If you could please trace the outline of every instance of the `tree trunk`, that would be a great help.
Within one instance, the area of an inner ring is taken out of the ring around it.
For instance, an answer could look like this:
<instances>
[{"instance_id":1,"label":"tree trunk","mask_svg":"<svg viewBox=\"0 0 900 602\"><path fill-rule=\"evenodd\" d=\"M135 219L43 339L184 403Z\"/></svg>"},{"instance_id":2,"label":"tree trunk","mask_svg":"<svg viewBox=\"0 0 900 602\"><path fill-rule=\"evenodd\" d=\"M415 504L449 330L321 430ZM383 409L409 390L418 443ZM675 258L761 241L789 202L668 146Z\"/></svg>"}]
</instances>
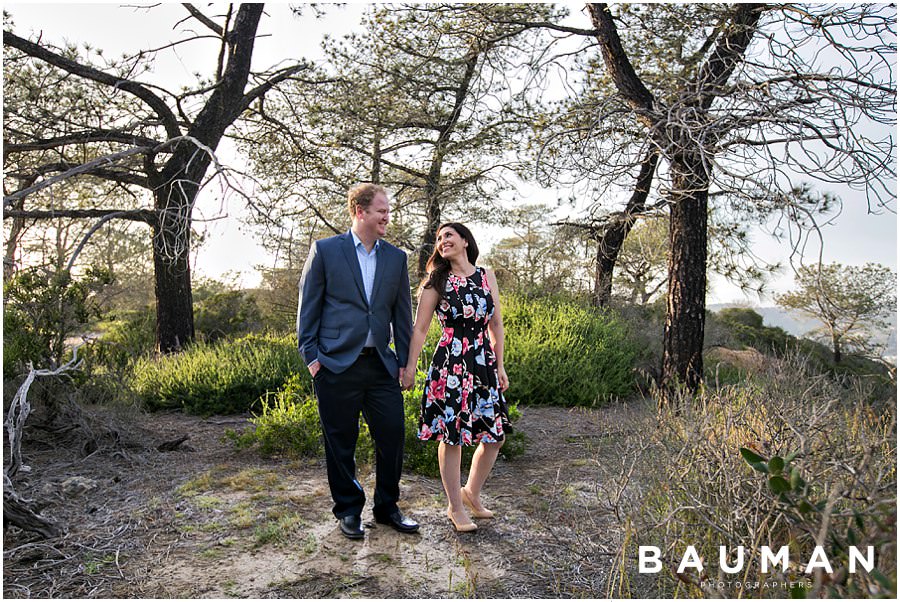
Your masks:
<instances>
[{"instance_id":1,"label":"tree trunk","mask_svg":"<svg viewBox=\"0 0 900 602\"><path fill-rule=\"evenodd\" d=\"M157 350L163 353L177 352L195 339L190 268L191 216L200 185L212 160L207 151L190 140L177 143L173 154L159 173L148 167L158 215L153 226L153 248L157 310ZM248 80L257 27L263 11L263 4L249 3L240 7L230 34L228 63L220 81L188 130L188 135L214 152L226 130L248 105L244 92Z\"/></svg>"},{"instance_id":2,"label":"tree trunk","mask_svg":"<svg viewBox=\"0 0 900 602\"><path fill-rule=\"evenodd\" d=\"M593 305L597 307L607 307L610 301L614 266L625 235L619 242L619 248L612 252L607 245L614 244L613 237L609 236L610 228L597 239L597 249L595 259L595 269L594 288L592 298Z\"/></svg>"},{"instance_id":3,"label":"tree trunk","mask_svg":"<svg viewBox=\"0 0 900 602\"><path fill-rule=\"evenodd\" d=\"M15 261L20 239L25 228L25 218L18 217L14 217L11 224L9 234L6 241L6 247L4 252L3 267L3 277L4 283L14 275L16 269ZM24 208L24 199L20 199L14 202L11 208L21 210Z\"/></svg>"},{"instance_id":4,"label":"tree trunk","mask_svg":"<svg viewBox=\"0 0 900 602\"><path fill-rule=\"evenodd\" d=\"M702 353L705 323L706 270L707 248L707 211L709 178L699 157L695 156L674 161L672 165L674 190L672 197L670 219L670 249L667 312L664 332L662 378L663 390L670 392L677 385L685 385L690 392L696 392L703 378L703 362Z\"/></svg>"},{"instance_id":5,"label":"tree trunk","mask_svg":"<svg viewBox=\"0 0 900 602\"><path fill-rule=\"evenodd\" d=\"M635 221L635 216L643 211L649 193L658 159L658 154L652 151L643 160L634 191L628 202L621 218L605 229L597 240L595 283L593 297L593 304L597 307L603 307L608 306L611 296L614 268L625 239L633 226Z\"/></svg>"},{"instance_id":6,"label":"tree trunk","mask_svg":"<svg viewBox=\"0 0 900 602\"><path fill-rule=\"evenodd\" d=\"M426 206L426 226L419 251L418 270L418 278L424 278L428 259L433 251L436 238L436 232L441 220L440 188L443 159L447 152L447 148L460 116L471 86L472 79L475 73L480 55L478 50L473 48L466 56L464 62L466 69L456 91L453 109L447 121L439 129L439 135L435 145L432 161L425 184Z\"/></svg>"},{"instance_id":7,"label":"tree trunk","mask_svg":"<svg viewBox=\"0 0 900 602\"><path fill-rule=\"evenodd\" d=\"M372 160L370 181L375 184L381 184L381 133L380 129L376 133L373 142Z\"/></svg>"},{"instance_id":8,"label":"tree trunk","mask_svg":"<svg viewBox=\"0 0 900 602\"><path fill-rule=\"evenodd\" d=\"M835 365L840 364L842 357L841 347L840 342L840 338L834 335L832 335L833 354L833 358Z\"/></svg>"},{"instance_id":9,"label":"tree trunk","mask_svg":"<svg viewBox=\"0 0 900 602\"><path fill-rule=\"evenodd\" d=\"M164 353L171 353L180 351L189 343L193 341L195 336L193 314L190 269L187 250L173 258L159 241L172 238L171 234L154 229L153 242L153 251L155 278L155 293L157 301L157 319L156 323L157 351ZM190 237L188 234L183 237L188 244Z\"/></svg>"},{"instance_id":10,"label":"tree trunk","mask_svg":"<svg viewBox=\"0 0 900 602\"><path fill-rule=\"evenodd\" d=\"M156 206L163 210L152 227L152 243L155 283L155 296L157 301L156 330L157 351L164 353L178 352L195 339L190 264L191 233L190 204L185 202L182 195L196 193L196 186L185 185L183 189L170 186L160 189L156 196ZM190 183L190 176L185 174L180 181Z\"/></svg>"},{"instance_id":11,"label":"tree trunk","mask_svg":"<svg viewBox=\"0 0 900 602\"><path fill-rule=\"evenodd\" d=\"M418 276L421 280L426 274L426 265L435 245L437 229L441 221L441 208L440 203L436 195L436 190L431 190L429 186L426 190L426 224L419 251L418 262Z\"/></svg>"},{"instance_id":12,"label":"tree trunk","mask_svg":"<svg viewBox=\"0 0 900 602\"><path fill-rule=\"evenodd\" d=\"M425 188L426 214L426 224L419 250L418 263L418 278L423 279L426 274L426 265L435 245L437 229L441 222L440 183L442 165L446 142L446 136L442 136L438 142L426 182Z\"/></svg>"}]
</instances>

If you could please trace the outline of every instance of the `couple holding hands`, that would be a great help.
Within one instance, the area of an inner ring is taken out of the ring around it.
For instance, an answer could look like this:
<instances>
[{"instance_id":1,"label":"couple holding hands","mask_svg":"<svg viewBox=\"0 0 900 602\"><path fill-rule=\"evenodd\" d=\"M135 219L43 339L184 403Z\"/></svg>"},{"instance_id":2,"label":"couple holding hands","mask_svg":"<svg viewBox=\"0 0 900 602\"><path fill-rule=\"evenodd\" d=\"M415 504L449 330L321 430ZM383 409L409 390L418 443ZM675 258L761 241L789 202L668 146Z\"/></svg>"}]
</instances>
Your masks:
<instances>
[{"instance_id":1,"label":"couple holding hands","mask_svg":"<svg viewBox=\"0 0 900 602\"><path fill-rule=\"evenodd\" d=\"M353 223L349 232L314 242L301 276L297 328L299 349L313 378L325 443L328 480L341 532L351 540L365 537L361 517L366 497L356 476L355 455L361 411L374 439L376 454L376 480L373 511L375 520L405 534L418 532L419 524L404 515L397 506L404 448L404 409L401 389L413 388L417 363L434 313L438 315L443 331L429 368L422 400L418 439L439 441L438 456L442 482L448 499L447 515L458 532L475 531L473 518L491 518L494 514L483 506L479 496L507 434L511 432L503 391L509 386L503 363L504 333L495 274L477 265L478 249L470 230L461 224L450 223L439 226L434 251L427 264L427 276L420 287L416 317L413 326L406 253L383 240L391 211L384 187L364 182L348 191L348 209ZM477 445L465 487L461 485L461 449L462 445Z\"/></svg>"}]
</instances>

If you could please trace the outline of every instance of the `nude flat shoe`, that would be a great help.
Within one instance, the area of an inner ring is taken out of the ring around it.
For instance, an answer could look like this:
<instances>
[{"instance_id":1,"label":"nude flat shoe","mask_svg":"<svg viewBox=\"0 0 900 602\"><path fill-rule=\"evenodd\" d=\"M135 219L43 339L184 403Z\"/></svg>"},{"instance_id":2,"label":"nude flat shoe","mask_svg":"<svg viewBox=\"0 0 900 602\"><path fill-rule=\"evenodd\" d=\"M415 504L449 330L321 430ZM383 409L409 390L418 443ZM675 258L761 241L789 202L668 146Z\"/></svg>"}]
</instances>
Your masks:
<instances>
[{"instance_id":1,"label":"nude flat shoe","mask_svg":"<svg viewBox=\"0 0 900 602\"><path fill-rule=\"evenodd\" d=\"M457 532L472 532L477 530L477 526L473 521L472 523L470 519L468 523L459 523L457 522L449 508L447 509L447 515L450 520L453 524Z\"/></svg>"},{"instance_id":2,"label":"nude flat shoe","mask_svg":"<svg viewBox=\"0 0 900 602\"><path fill-rule=\"evenodd\" d=\"M465 488L461 488L461 496L464 503L466 505L472 510L471 516L478 519L489 519L495 516L493 512L485 508L481 510L476 509L469 496Z\"/></svg>"}]
</instances>

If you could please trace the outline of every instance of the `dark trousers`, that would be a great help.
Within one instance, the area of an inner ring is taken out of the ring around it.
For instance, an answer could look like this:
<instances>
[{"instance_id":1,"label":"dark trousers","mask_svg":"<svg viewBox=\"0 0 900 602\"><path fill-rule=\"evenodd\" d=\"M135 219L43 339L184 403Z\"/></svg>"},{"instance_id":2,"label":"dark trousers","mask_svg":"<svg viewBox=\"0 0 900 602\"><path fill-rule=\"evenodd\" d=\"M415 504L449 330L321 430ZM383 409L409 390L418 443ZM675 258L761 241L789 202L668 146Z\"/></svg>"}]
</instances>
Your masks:
<instances>
[{"instance_id":1,"label":"dark trousers","mask_svg":"<svg viewBox=\"0 0 900 602\"><path fill-rule=\"evenodd\" d=\"M322 367L313 380L325 442L328 481L334 503L333 512L336 517L360 515L365 503L365 494L356 477L355 451L359 433L359 419L361 411L367 423L374 442L376 453L376 481L373 512L376 518L387 517L397 509L404 445L404 416L403 399L398 380L390 375L377 355L361 355L351 367L338 375Z\"/></svg>"}]
</instances>

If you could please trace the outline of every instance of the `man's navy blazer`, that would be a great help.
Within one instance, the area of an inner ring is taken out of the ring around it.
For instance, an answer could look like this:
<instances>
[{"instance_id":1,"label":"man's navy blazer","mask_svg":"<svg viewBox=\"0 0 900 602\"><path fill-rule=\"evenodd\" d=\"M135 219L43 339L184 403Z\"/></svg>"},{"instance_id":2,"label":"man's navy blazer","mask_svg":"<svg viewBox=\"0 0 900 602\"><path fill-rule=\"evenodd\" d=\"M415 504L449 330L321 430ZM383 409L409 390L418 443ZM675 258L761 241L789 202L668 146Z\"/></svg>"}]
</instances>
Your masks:
<instances>
[{"instance_id":1,"label":"man's navy blazer","mask_svg":"<svg viewBox=\"0 0 900 602\"><path fill-rule=\"evenodd\" d=\"M367 303L362 276L352 235L349 231L343 234L316 241L311 248L301 276L297 328L299 350L307 365L317 358L322 366L335 373L342 373L356 361L365 343L369 329L373 333L376 351L390 374L396 378L399 374L399 367L406 365L412 328L412 311L406 253L383 240L379 243L371 304ZM394 349L389 348L393 339Z\"/></svg>"}]
</instances>

